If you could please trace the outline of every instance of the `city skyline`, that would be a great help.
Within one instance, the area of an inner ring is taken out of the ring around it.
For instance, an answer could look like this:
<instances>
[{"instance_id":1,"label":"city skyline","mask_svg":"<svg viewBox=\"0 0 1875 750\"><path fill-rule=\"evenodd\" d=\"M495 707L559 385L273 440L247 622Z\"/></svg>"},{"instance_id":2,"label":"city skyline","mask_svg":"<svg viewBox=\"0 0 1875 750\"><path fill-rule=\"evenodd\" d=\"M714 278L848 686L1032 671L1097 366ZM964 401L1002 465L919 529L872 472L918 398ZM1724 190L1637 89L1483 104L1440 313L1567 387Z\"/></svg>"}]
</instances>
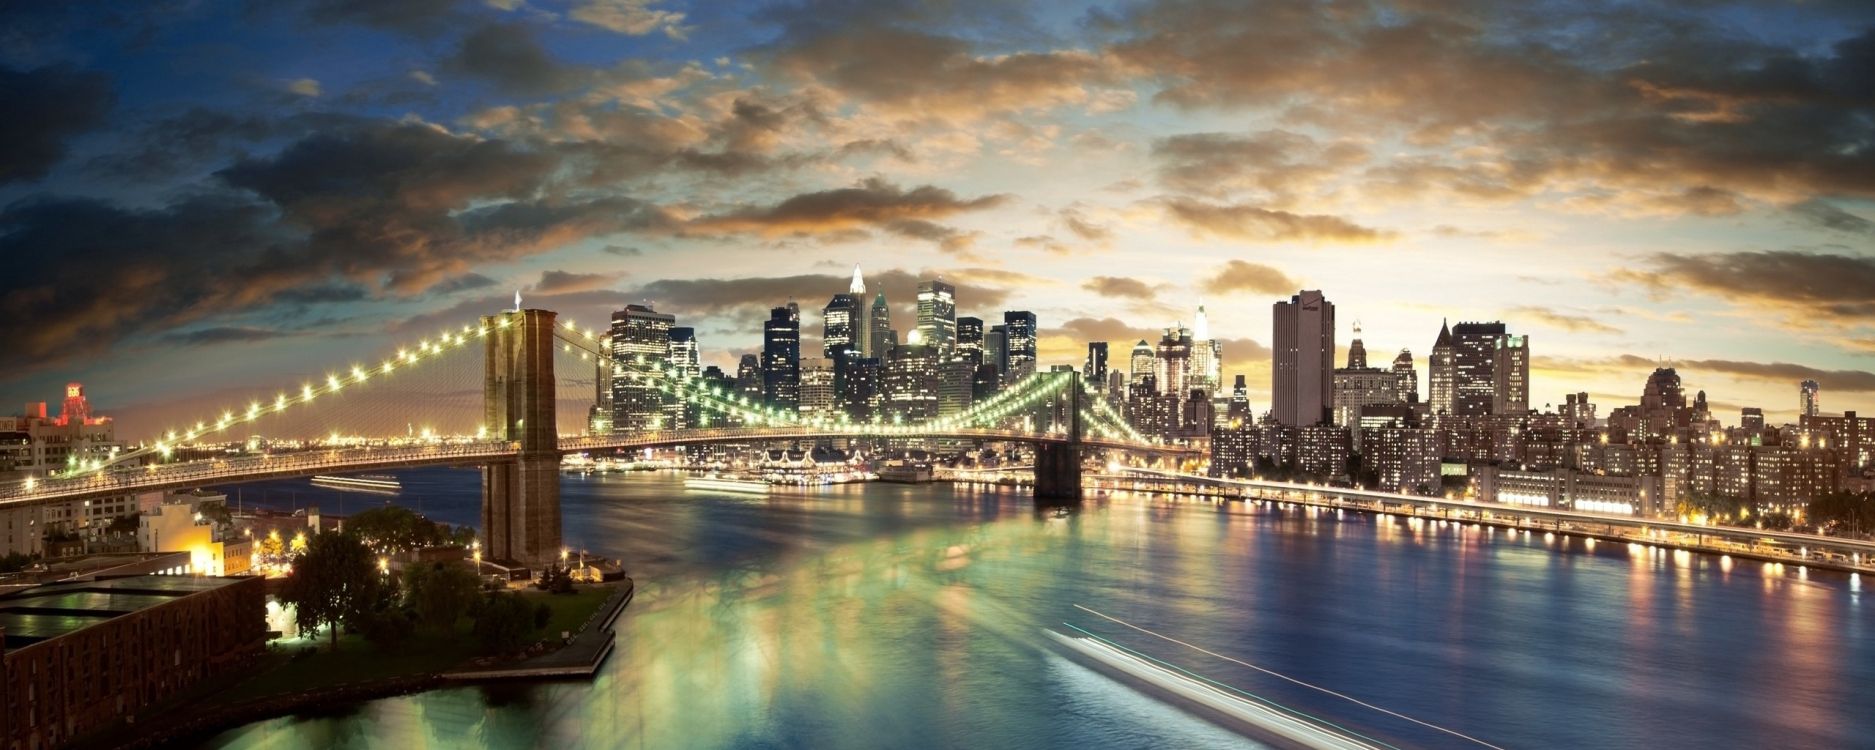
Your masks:
<instances>
[{"instance_id":1,"label":"city skyline","mask_svg":"<svg viewBox=\"0 0 1875 750\"><path fill-rule=\"evenodd\" d=\"M1200 5L890 9L839 15L818 4L768 7L745 26L742 7L570 2L518 9L444 2L392 14L311 1L245 15L215 8L127 9L118 28L84 24L71 8L47 6L19 16L33 34L0 44L0 63L28 97L8 110L31 113L30 145L0 175L1 247L22 261L5 283L9 362L0 389L18 401L48 399L68 380L88 383L107 412L129 415L219 386L297 382L314 369L507 307L514 292L585 322L647 300L695 329L706 363L729 369L762 346L761 321L792 297L812 318L860 262L908 332L921 279L953 283L959 316L1028 309L1040 319L1039 367L1083 362L1086 341L1153 342L1204 298L1228 377L1246 373L1251 401L1268 408L1269 302L1302 289L1324 289L1376 353L1408 349L1423 363L1441 321L1504 321L1532 338L1530 406L1559 405L1565 393L1631 400L1655 364L1667 360L1729 420L1750 405L1777 423L1796 417L1795 382L1819 380L1824 412L1875 407L1870 204L1855 77L1871 53L1870 8L1736 4L1724 15L1635 7L1621 20L1637 47L1546 33L1618 22L1592 10L1477 11L1455 7L1327 19L1323 7L1274 3L1234 15ZM1313 50L1279 67L1230 43L1259 41L1259 19L1279 15ZM1409 50L1425 63L1421 82L1393 76L1375 62ZM1637 148L1656 149L1652 170L1626 168ZM335 63L331 44L357 53Z\"/></svg>"}]
</instances>

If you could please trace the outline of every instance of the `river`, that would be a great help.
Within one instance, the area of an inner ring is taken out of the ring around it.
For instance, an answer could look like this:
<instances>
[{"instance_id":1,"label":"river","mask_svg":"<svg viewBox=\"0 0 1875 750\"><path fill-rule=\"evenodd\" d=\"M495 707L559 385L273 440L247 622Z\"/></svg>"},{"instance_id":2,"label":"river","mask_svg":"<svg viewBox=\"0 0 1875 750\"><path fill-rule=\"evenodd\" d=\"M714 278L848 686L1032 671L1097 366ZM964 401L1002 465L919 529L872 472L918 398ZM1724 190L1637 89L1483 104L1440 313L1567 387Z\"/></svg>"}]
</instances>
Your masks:
<instances>
[{"instance_id":1,"label":"river","mask_svg":"<svg viewBox=\"0 0 1875 750\"><path fill-rule=\"evenodd\" d=\"M1440 747L1526 747L1852 747L1875 739L1875 615L1861 579L1677 552L1365 515L1197 499L1121 495L1093 498L1067 518L1035 511L1027 495L939 485L858 485L767 497L686 491L674 473L565 478L562 499L568 545L623 560L640 591L618 623L618 647L594 682L461 688L369 702L331 712L259 722L221 734L210 745L228 748L427 747L970 747L1245 747L1249 742L1066 658L1043 632L1081 628L1193 673L1394 745ZM403 503L452 524L475 522L479 475L466 470L405 471ZM243 503L337 505L339 497L293 481L243 487ZM1296 684L1247 664L1342 694L1390 713ZM1187 645L1104 620L1082 606ZM383 500L352 494L346 512Z\"/></svg>"}]
</instances>

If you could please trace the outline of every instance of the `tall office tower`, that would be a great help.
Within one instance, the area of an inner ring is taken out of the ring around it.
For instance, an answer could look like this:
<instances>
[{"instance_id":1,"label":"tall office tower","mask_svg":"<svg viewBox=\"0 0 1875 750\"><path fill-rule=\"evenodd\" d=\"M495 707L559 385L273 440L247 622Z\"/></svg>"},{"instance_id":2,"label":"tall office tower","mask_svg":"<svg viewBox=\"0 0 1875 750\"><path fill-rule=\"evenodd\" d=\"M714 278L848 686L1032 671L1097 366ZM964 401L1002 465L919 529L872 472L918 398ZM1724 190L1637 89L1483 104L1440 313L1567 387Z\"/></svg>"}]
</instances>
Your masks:
<instances>
[{"instance_id":1,"label":"tall office tower","mask_svg":"<svg viewBox=\"0 0 1875 750\"><path fill-rule=\"evenodd\" d=\"M1107 378L1108 364L1108 342L1089 342L1086 361L1082 374L1083 386L1087 388L1101 388L1105 383Z\"/></svg>"},{"instance_id":2,"label":"tall office tower","mask_svg":"<svg viewBox=\"0 0 1875 750\"><path fill-rule=\"evenodd\" d=\"M695 378L701 375L700 352L693 327L673 327L669 329L668 350L668 360L680 378ZM666 424L673 429L697 427L702 415L701 404L688 404L674 397L666 397L665 411L668 417Z\"/></svg>"},{"instance_id":3,"label":"tall office tower","mask_svg":"<svg viewBox=\"0 0 1875 750\"><path fill-rule=\"evenodd\" d=\"M938 382L938 416L949 416L959 414L968 410L974 401L975 387L974 379L977 366L965 359L953 358L936 363Z\"/></svg>"},{"instance_id":4,"label":"tall office tower","mask_svg":"<svg viewBox=\"0 0 1875 750\"><path fill-rule=\"evenodd\" d=\"M670 352L670 333L675 316L655 312L649 305L631 304L613 314L610 332L610 349L615 359L633 366L666 364ZM612 389L612 407L611 424L614 432L666 428L665 407L667 395L658 390L653 380L624 376L625 367L621 366L611 379Z\"/></svg>"},{"instance_id":5,"label":"tall office tower","mask_svg":"<svg viewBox=\"0 0 1875 750\"><path fill-rule=\"evenodd\" d=\"M984 345L984 335L985 331L982 319L974 317L961 317L956 320L957 328L956 346L954 357L959 360L970 362L973 367L979 366L985 362Z\"/></svg>"},{"instance_id":6,"label":"tall office tower","mask_svg":"<svg viewBox=\"0 0 1875 750\"><path fill-rule=\"evenodd\" d=\"M1461 416L1479 416L1492 414L1496 401L1496 365L1499 342L1506 334L1505 326L1500 322L1483 323L1462 322L1452 328L1452 343L1456 376L1454 384L1454 414Z\"/></svg>"},{"instance_id":7,"label":"tall office tower","mask_svg":"<svg viewBox=\"0 0 1875 750\"><path fill-rule=\"evenodd\" d=\"M1125 372L1117 368L1110 368L1106 382L1106 397L1112 402L1123 402L1125 398L1125 392L1127 376Z\"/></svg>"},{"instance_id":8,"label":"tall office tower","mask_svg":"<svg viewBox=\"0 0 1875 750\"><path fill-rule=\"evenodd\" d=\"M1221 357L1221 344L1210 336L1206 307L1200 302L1192 331L1192 343L1188 381L1188 388L1204 390L1208 394L1216 394L1222 388Z\"/></svg>"},{"instance_id":9,"label":"tall office tower","mask_svg":"<svg viewBox=\"0 0 1875 750\"><path fill-rule=\"evenodd\" d=\"M1000 381L1000 373L993 364L986 362L977 366L972 375L972 398L973 402L986 400L994 396L999 389Z\"/></svg>"},{"instance_id":10,"label":"tall office tower","mask_svg":"<svg viewBox=\"0 0 1875 750\"><path fill-rule=\"evenodd\" d=\"M864 351L865 356L883 359L896 342L896 337L892 329L889 308L884 293L880 292L875 297L871 305L868 317L869 336L867 345Z\"/></svg>"},{"instance_id":11,"label":"tall office tower","mask_svg":"<svg viewBox=\"0 0 1875 750\"><path fill-rule=\"evenodd\" d=\"M1395 377L1397 398L1398 402L1411 404L1418 402L1418 379L1412 356L1409 349L1402 349L1393 362L1392 371Z\"/></svg>"},{"instance_id":12,"label":"tall office tower","mask_svg":"<svg viewBox=\"0 0 1875 750\"><path fill-rule=\"evenodd\" d=\"M1279 301L1273 305L1273 363L1272 411L1277 422L1290 426L1312 426L1329 420L1328 412L1332 403L1333 357L1336 352L1334 306L1317 290L1303 290L1287 301Z\"/></svg>"},{"instance_id":13,"label":"tall office tower","mask_svg":"<svg viewBox=\"0 0 1875 750\"><path fill-rule=\"evenodd\" d=\"M1192 372L1192 331L1176 324L1165 330L1156 350L1154 374L1163 394L1185 398L1191 388L1190 379Z\"/></svg>"},{"instance_id":14,"label":"tall office tower","mask_svg":"<svg viewBox=\"0 0 1875 750\"><path fill-rule=\"evenodd\" d=\"M1034 372L1037 366L1037 342L1038 330L1037 317L1030 311L1006 311L1004 315L1005 349L1008 366L1004 370L1004 384L1013 383Z\"/></svg>"},{"instance_id":15,"label":"tall office tower","mask_svg":"<svg viewBox=\"0 0 1875 750\"><path fill-rule=\"evenodd\" d=\"M797 413L803 417L821 417L831 415L834 410L836 394L835 389L835 374L833 362L825 358L806 358L800 362L800 386Z\"/></svg>"},{"instance_id":16,"label":"tall office tower","mask_svg":"<svg viewBox=\"0 0 1875 750\"><path fill-rule=\"evenodd\" d=\"M1143 339L1137 342L1130 355L1129 366L1129 382L1138 382L1142 377L1150 375L1156 376L1156 358L1152 346Z\"/></svg>"},{"instance_id":17,"label":"tall office tower","mask_svg":"<svg viewBox=\"0 0 1875 750\"><path fill-rule=\"evenodd\" d=\"M1253 422L1247 392L1246 380L1244 375L1238 374L1235 378L1227 409L1227 420L1234 425L1248 425Z\"/></svg>"},{"instance_id":18,"label":"tall office tower","mask_svg":"<svg viewBox=\"0 0 1875 750\"><path fill-rule=\"evenodd\" d=\"M793 305L772 308L770 318L764 326L764 343L762 359L764 402L773 408L794 412L799 402L800 370L799 331L798 313Z\"/></svg>"},{"instance_id":19,"label":"tall office tower","mask_svg":"<svg viewBox=\"0 0 1875 750\"><path fill-rule=\"evenodd\" d=\"M1674 412L1686 408L1686 401L1681 379L1674 368L1657 368L1650 375L1645 383L1641 406L1641 412L1654 414Z\"/></svg>"},{"instance_id":20,"label":"tall office tower","mask_svg":"<svg viewBox=\"0 0 1875 750\"><path fill-rule=\"evenodd\" d=\"M881 363L877 358L860 357L851 359L847 362L839 388L838 399L840 408L849 420L856 422L864 422L872 420L875 414L875 406L878 400L882 369Z\"/></svg>"},{"instance_id":21,"label":"tall office tower","mask_svg":"<svg viewBox=\"0 0 1875 750\"><path fill-rule=\"evenodd\" d=\"M1818 382L1814 380L1805 380L1800 382L1800 416L1820 416L1820 408L1819 395L1820 387Z\"/></svg>"},{"instance_id":22,"label":"tall office tower","mask_svg":"<svg viewBox=\"0 0 1875 750\"><path fill-rule=\"evenodd\" d=\"M737 395L745 399L752 405L760 405L764 397L764 373L759 355L745 354L740 358L734 384Z\"/></svg>"},{"instance_id":23,"label":"tall office tower","mask_svg":"<svg viewBox=\"0 0 1875 750\"><path fill-rule=\"evenodd\" d=\"M852 349L859 353L859 356L878 356L871 348L872 338L871 311L860 266L855 264L847 295L852 298L854 307L850 320Z\"/></svg>"},{"instance_id":24,"label":"tall office tower","mask_svg":"<svg viewBox=\"0 0 1875 750\"><path fill-rule=\"evenodd\" d=\"M1005 325L999 324L991 327L983 340L985 353L984 364L994 366L1000 381L1008 366L1007 329Z\"/></svg>"},{"instance_id":25,"label":"tall office tower","mask_svg":"<svg viewBox=\"0 0 1875 750\"><path fill-rule=\"evenodd\" d=\"M1349 352L1348 367L1334 370L1332 403L1334 424L1359 431L1363 410L1370 407L1395 404L1399 402L1398 378L1392 371L1366 367L1366 355L1360 327L1356 324Z\"/></svg>"},{"instance_id":26,"label":"tall office tower","mask_svg":"<svg viewBox=\"0 0 1875 750\"><path fill-rule=\"evenodd\" d=\"M885 366L881 390L881 399L884 421L895 423L917 423L937 416L939 375L936 367L937 355L935 347L919 344L909 343L894 348Z\"/></svg>"},{"instance_id":27,"label":"tall office tower","mask_svg":"<svg viewBox=\"0 0 1875 750\"><path fill-rule=\"evenodd\" d=\"M1428 358L1429 376L1429 392L1428 397L1430 412L1435 415L1450 415L1455 413L1457 371L1455 353L1448 324L1442 321L1442 328Z\"/></svg>"},{"instance_id":28,"label":"tall office tower","mask_svg":"<svg viewBox=\"0 0 1875 750\"><path fill-rule=\"evenodd\" d=\"M863 357L863 348L856 336L862 309L860 298L851 293L836 293L823 309L823 357L838 363L848 351Z\"/></svg>"},{"instance_id":29,"label":"tall office tower","mask_svg":"<svg viewBox=\"0 0 1875 750\"><path fill-rule=\"evenodd\" d=\"M1529 346L1528 337L1524 335L1505 335L1499 337L1494 359L1494 397L1492 413L1503 415L1520 415L1529 412Z\"/></svg>"},{"instance_id":30,"label":"tall office tower","mask_svg":"<svg viewBox=\"0 0 1875 750\"><path fill-rule=\"evenodd\" d=\"M1597 421L1596 406L1590 400L1587 392L1580 392L1572 394L1566 394L1562 414L1572 427L1593 427Z\"/></svg>"},{"instance_id":31,"label":"tall office tower","mask_svg":"<svg viewBox=\"0 0 1875 750\"><path fill-rule=\"evenodd\" d=\"M919 283L917 295L917 330L924 345L932 347L937 358L941 361L948 359L955 346L956 338L955 301L955 287L945 282L935 279Z\"/></svg>"}]
</instances>

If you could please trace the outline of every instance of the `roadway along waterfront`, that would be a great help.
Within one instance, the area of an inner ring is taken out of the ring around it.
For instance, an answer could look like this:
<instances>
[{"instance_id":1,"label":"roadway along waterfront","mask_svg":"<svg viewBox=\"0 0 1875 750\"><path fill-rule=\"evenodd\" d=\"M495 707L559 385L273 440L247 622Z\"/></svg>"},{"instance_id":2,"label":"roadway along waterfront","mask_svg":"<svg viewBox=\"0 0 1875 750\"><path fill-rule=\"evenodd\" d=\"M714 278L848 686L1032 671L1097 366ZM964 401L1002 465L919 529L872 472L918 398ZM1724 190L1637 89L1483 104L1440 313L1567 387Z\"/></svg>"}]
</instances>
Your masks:
<instances>
[{"instance_id":1,"label":"roadway along waterfront","mask_svg":"<svg viewBox=\"0 0 1875 750\"><path fill-rule=\"evenodd\" d=\"M573 546L624 559L641 590L617 624L618 647L594 683L459 688L372 702L319 716L279 719L229 731L212 744L238 748L429 746L572 747L1239 747L1241 737L1143 693L1150 685L1114 679L1047 634L1086 632L1189 680L1274 703L1379 742L1405 746L1483 747L1466 737L1505 747L1850 747L1875 735L1875 616L1866 597L1867 576L1728 563L1716 556L1532 534L1361 513L1124 493L1094 498L1074 514L1036 513L1025 495L956 485L853 485L759 496L685 492L676 473L565 477L566 534ZM475 521L478 474L466 469L402 471L405 503L454 524ZM245 487L245 503L337 505L332 493L287 481ZM346 511L380 500L351 495Z\"/></svg>"}]
</instances>

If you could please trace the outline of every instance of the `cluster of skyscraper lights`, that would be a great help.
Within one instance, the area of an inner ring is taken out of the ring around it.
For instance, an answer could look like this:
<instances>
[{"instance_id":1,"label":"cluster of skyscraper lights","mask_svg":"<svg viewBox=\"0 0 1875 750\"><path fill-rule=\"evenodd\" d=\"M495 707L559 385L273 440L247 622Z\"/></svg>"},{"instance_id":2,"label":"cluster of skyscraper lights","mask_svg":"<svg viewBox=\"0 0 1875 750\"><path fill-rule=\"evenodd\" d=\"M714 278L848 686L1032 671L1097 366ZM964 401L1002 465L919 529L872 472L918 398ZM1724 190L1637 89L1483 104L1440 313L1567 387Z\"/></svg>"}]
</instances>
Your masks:
<instances>
[{"instance_id":1,"label":"cluster of skyscraper lights","mask_svg":"<svg viewBox=\"0 0 1875 750\"><path fill-rule=\"evenodd\" d=\"M914 424L855 423L818 416L804 419L791 412L752 404L745 395L730 395L677 367L645 362L642 354L632 363L623 362L603 352L586 349L586 342L601 344L601 338L595 331L579 329L576 323L570 320L563 323L562 339L568 343L562 350L570 352L576 344L584 358L595 357L614 366L614 377L622 375L636 380L645 377L660 379L656 387L696 405L758 425L803 426L858 433L914 434L979 426L991 429L1005 418L1022 413L1060 392L1071 378L1044 375L1026 379L1024 387L1003 392L963 413ZM1146 442L1133 432L1133 439Z\"/></svg>"}]
</instances>

